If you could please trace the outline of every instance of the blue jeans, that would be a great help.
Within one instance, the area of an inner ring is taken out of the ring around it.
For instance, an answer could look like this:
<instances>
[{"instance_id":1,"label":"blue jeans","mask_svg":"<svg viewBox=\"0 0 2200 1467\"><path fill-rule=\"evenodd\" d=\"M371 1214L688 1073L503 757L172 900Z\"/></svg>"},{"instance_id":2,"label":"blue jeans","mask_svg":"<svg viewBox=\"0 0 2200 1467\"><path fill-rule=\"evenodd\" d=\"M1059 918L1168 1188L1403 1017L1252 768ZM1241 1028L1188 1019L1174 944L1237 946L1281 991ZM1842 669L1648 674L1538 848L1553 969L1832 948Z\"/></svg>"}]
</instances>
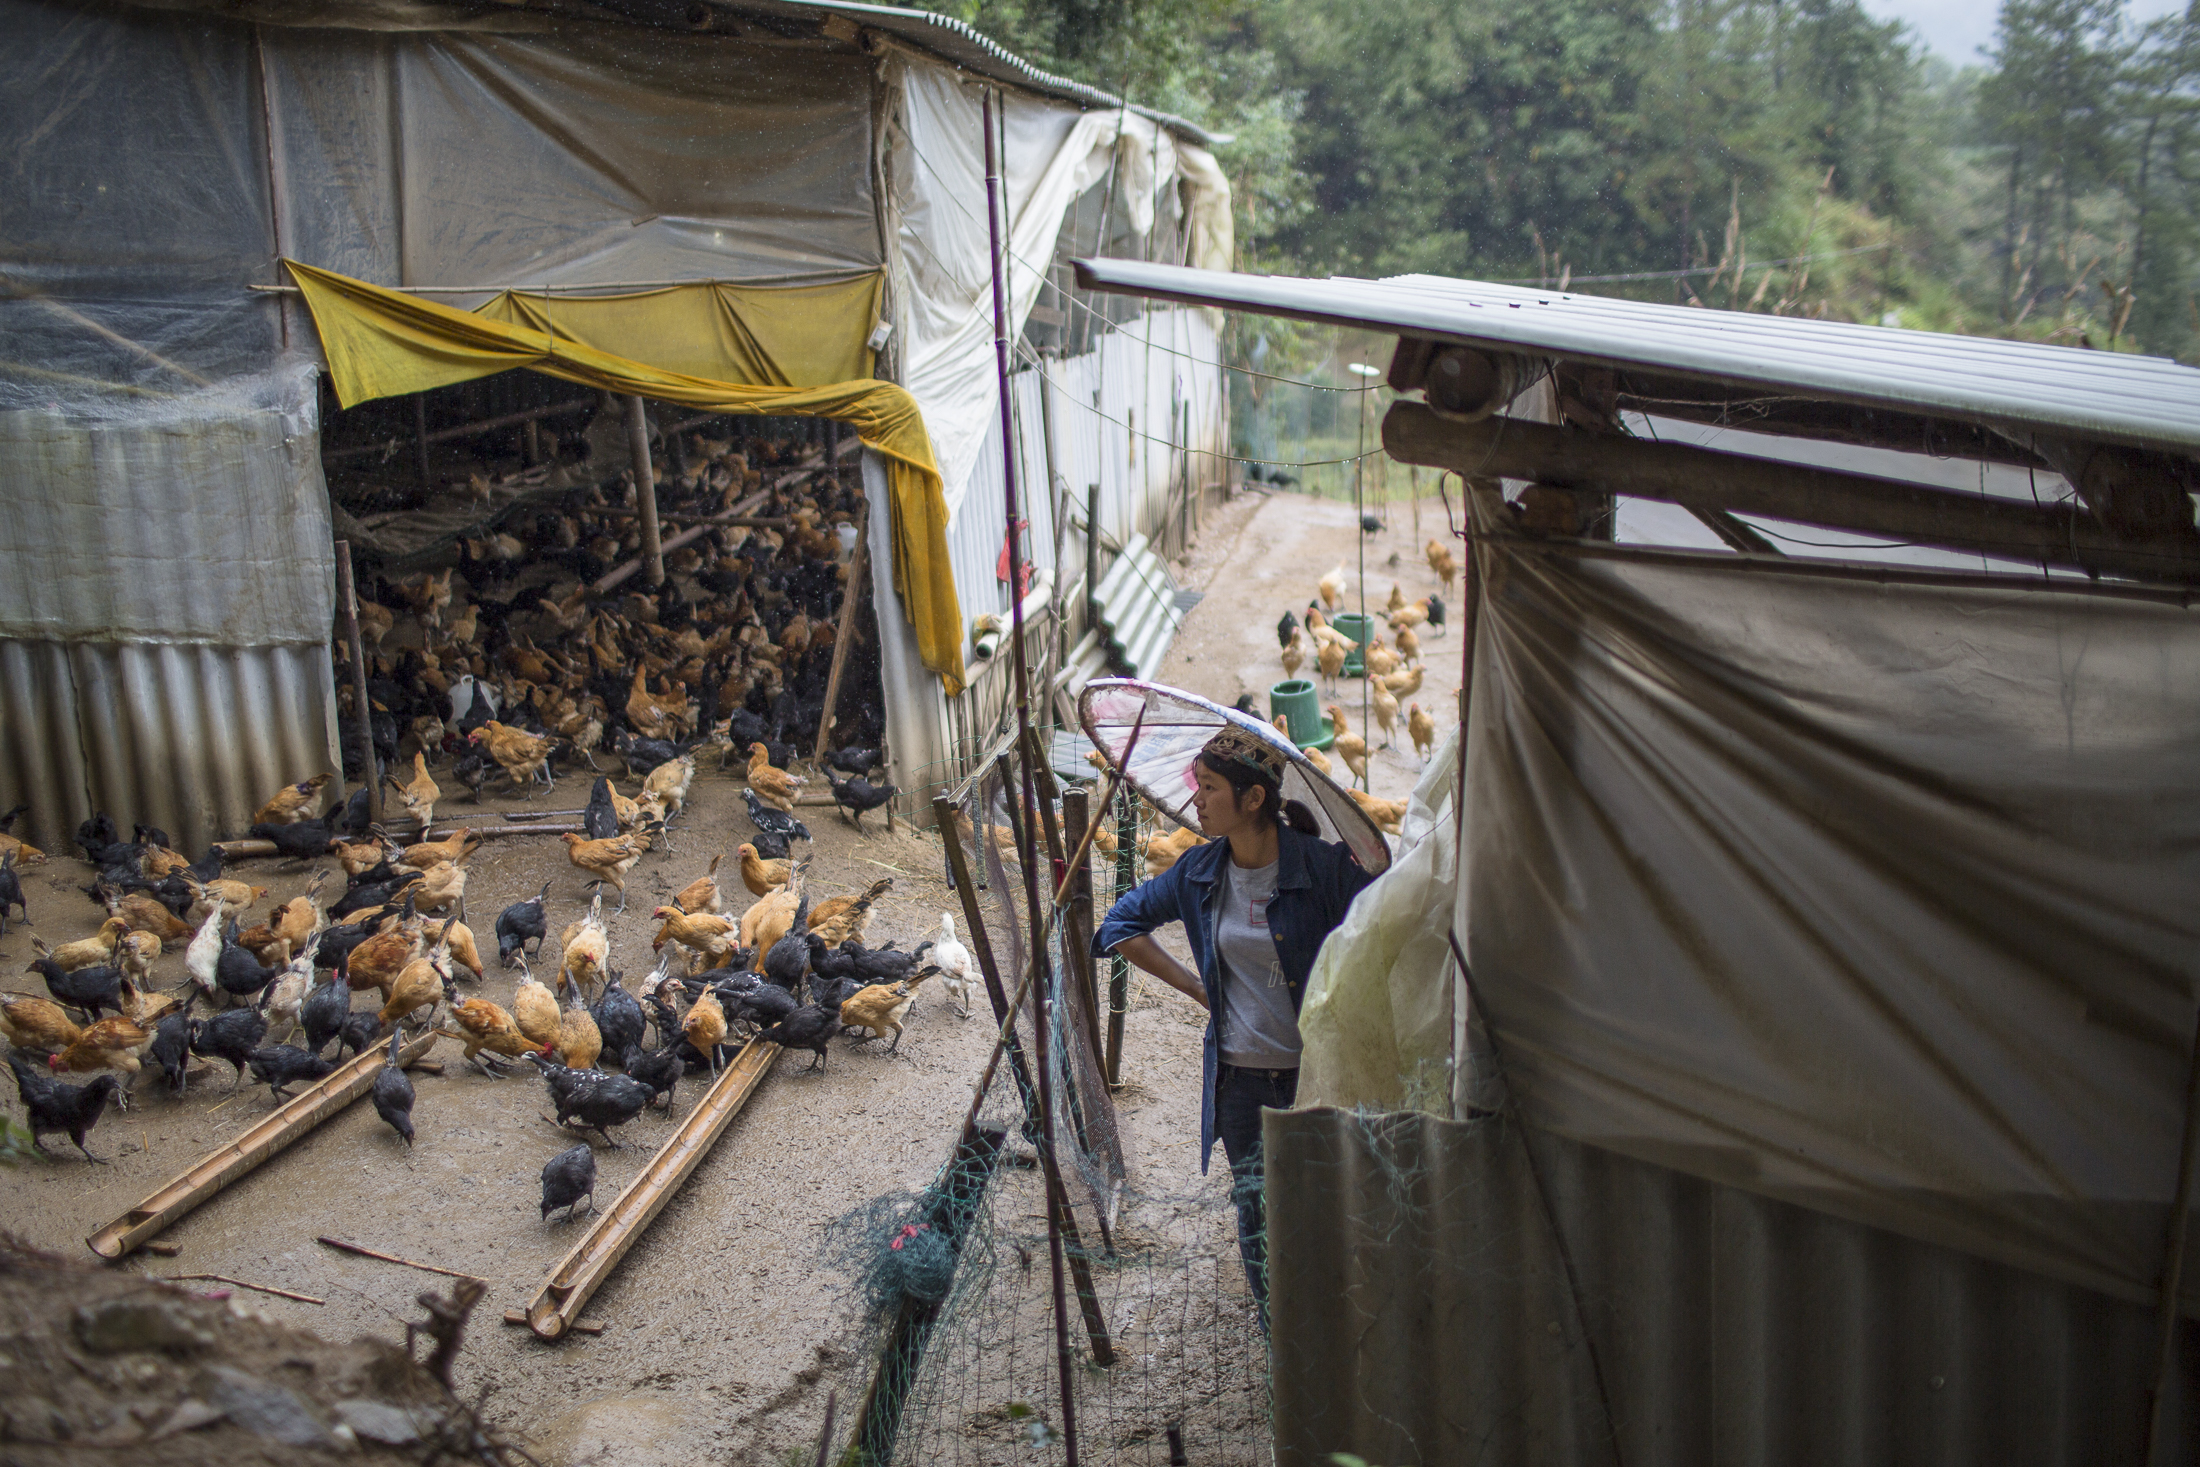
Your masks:
<instances>
[{"instance_id":1,"label":"blue jeans","mask_svg":"<svg viewBox=\"0 0 2200 1467\"><path fill-rule=\"evenodd\" d=\"M1241 1259L1265 1329L1267 1317L1267 1301L1264 1182L1261 1142L1261 1112L1263 1108L1287 1109L1294 1103L1298 1070L1241 1069L1225 1063L1218 1068L1216 1100L1216 1129L1232 1170Z\"/></svg>"}]
</instances>

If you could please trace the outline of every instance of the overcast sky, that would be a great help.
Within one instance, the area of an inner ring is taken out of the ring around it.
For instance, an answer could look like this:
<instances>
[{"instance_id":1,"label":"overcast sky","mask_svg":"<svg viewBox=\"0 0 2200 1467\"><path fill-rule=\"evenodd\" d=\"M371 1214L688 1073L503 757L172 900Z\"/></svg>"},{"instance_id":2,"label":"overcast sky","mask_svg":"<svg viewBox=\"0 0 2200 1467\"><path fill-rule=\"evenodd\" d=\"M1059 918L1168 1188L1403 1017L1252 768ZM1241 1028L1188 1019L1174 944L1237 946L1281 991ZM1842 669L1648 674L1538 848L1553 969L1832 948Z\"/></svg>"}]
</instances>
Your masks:
<instances>
[{"instance_id":1,"label":"overcast sky","mask_svg":"<svg viewBox=\"0 0 2200 1467\"><path fill-rule=\"evenodd\" d=\"M1978 51L1991 44L1999 10L1996 0L1863 0L1866 9L1877 16L1905 21L1930 49L1958 66L1985 63ZM2127 13L2133 24L2182 8L2183 0L2131 0Z\"/></svg>"}]
</instances>

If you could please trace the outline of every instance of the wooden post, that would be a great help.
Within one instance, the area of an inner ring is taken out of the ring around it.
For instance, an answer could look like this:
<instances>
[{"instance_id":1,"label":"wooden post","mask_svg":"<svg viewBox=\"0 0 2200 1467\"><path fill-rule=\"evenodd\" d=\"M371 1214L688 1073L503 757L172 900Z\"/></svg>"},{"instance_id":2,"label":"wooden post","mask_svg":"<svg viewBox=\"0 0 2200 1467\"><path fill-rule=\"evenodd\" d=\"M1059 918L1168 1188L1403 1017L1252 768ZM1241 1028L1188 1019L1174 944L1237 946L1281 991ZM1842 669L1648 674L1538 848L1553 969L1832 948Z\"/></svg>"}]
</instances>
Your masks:
<instances>
[{"instance_id":1,"label":"wooden post","mask_svg":"<svg viewBox=\"0 0 2200 1467\"><path fill-rule=\"evenodd\" d=\"M643 572L645 583L654 588L663 585L665 576L652 466L649 449L646 411L642 398L636 395L627 398L627 414L630 454L634 479L636 507L641 523Z\"/></svg>"},{"instance_id":2,"label":"wooden post","mask_svg":"<svg viewBox=\"0 0 2200 1467\"><path fill-rule=\"evenodd\" d=\"M859 520L857 541L850 562L815 747L813 761L822 767L828 739L836 721L837 701L844 668L849 654L858 606L866 579L869 514L865 512ZM887 805L889 828L892 829L892 806Z\"/></svg>"},{"instance_id":3,"label":"wooden post","mask_svg":"<svg viewBox=\"0 0 2200 1467\"><path fill-rule=\"evenodd\" d=\"M1128 1001L1129 963L1123 956L1111 956L1111 968L1107 1044L1104 1062L1105 1079L1111 1088L1121 1086L1121 1069ZM1136 820L1134 807L1127 798L1118 797L1117 828L1118 845L1115 889L1118 895L1129 891L1134 874Z\"/></svg>"},{"instance_id":4,"label":"wooden post","mask_svg":"<svg viewBox=\"0 0 2200 1467\"><path fill-rule=\"evenodd\" d=\"M1106 1075L1107 1057L1099 1026L1102 1012L1099 1001L1096 968L1091 949L1094 917L1090 851L1071 874L1070 905L1064 925L1066 947L1085 1002L1085 1012L1094 1021L1088 1033L1095 1062ZM1089 792L1079 787L1063 794L1063 843L1073 851L1085 846L1084 838L1089 819Z\"/></svg>"},{"instance_id":5,"label":"wooden post","mask_svg":"<svg viewBox=\"0 0 2200 1467\"><path fill-rule=\"evenodd\" d=\"M353 566L348 540L338 539L334 543L339 613L352 669L352 691L357 721L362 778L368 791L370 818L379 824L383 816L381 779L373 747L370 704Z\"/></svg>"},{"instance_id":6,"label":"wooden post","mask_svg":"<svg viewBox=\"0 0 2200 1467\"><path fill-rule=\"evenodd\" d=\"M1098 598L1100 542L1099 538L1100 484L1095 482L1088 485L1086 500L1086 540L1085 553L1086 575L1085 595L1086 609L1086 630L1090 631L1100 625L1100 611Z\"/></svg>"},{"instance_id":7,"label":"wooden post","mask_svg":"<svg viewBox=\"0 0 2200 1467\"><path fill-rule=\"evenodd\" d=\"M413 397L414 418L419 479L424 490L432 488L429 446L429 436L427 432L424 394L416 393Z\"/></svg>"},{"instance_id":8,"label":"wooden post","mask_svg":"<svg viewBox=\"0 0 2200 1467\"><path fill-rule=\"evenodd\" d=\"M954 809L944 795L934 797L933 808L957 894L961 901L968 937L967 945L977 961L998 1025L1009 1023L1009 1001L983 921L969 859L957 836ZM1011 1027L1006 1040L1007 1054L1027 1113L1027 1131L1037 1124L1036 1090L1019 1041ZM989 838L980 830L977 839Z\"/></svg>"}]
</instances>

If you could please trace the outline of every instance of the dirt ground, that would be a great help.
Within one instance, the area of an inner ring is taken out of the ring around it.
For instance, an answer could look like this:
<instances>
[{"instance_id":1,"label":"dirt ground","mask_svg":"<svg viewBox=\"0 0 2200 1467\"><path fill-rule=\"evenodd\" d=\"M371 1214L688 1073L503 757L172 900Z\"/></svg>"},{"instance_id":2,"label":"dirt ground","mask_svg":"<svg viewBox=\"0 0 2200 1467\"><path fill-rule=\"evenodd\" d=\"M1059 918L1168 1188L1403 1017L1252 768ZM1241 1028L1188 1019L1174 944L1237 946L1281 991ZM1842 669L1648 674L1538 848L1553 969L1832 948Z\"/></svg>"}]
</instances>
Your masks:
<instances>
[{"instance_id":1,"label":"dirt ground","mask_svg":"<svg viewBox=\"0 0 2200 1467\"><path fill-rule=\"evenodd\" d=\"M352 1107L167 1231L180 1257L135 1256L116 1267L137 1274L215 1273L316 1296L324 1306L249 1295L269 1319L332 1339L401 1339L417 1293L447 1280L319 1247L320 1234L483 1277L491 1288L454 1376L455 1389L549 1464L778 1463L816 1439L828 1389L838 1387L845 1411L867 1374L856 1285L825 1261L830 1222L878 1196L924 1187L948 1155L994 1031L925 994L898 1053L837 1043L824 1073L803 1073L808 1054L786 1056L586 1310L609 1327L552 1345L495 1322L505 1308L524 1308L579 1227L539 1218L539 1168L576 1139L551 1125L539 1081L487 1079L456 1062L456 1044L439 1045L444 1074L416 1076L418 1145L409 1153L363 1103ZM1168 680L1225 701L1280 678L1272 627L1281 610L1301 606L1353 536L1351 507L1301 496L1247 493L1214 512L1181 576L1206 592L1170 654ZM150 1077L127 1115L110 1110L90 1140L108 1167L67 1156L18 1166L0 1185L0 1229L67 1256L86 1257L84 1238L273 1106L264 1087L229 1092L225 1065L178 1102ZM1120 1118L1134 1189L1145 1176L1161 1191L1197 1186L1199 1012L1134 974ZM860 834L829 807L800 810L817 837L810 885L820 896L896 880L875 908L868 940L915 946L953 909L935 839L869 815ZM626 914L611 919L612 965L637 978L652 966L650 910L750 834L736 776L704 769L670 851L650 854L630 877ZM551 936L586 909L585 879L552 836L490 840L469 863L468 919L489 948L495 913L551 880ZM90 934L101 913L85 893L90 868L61 856L23 873L34 924L0 937L0 969L17 992L43 990L25 971L33 932L54 943ZM1411 598L1436 588L1400 503L1387 532L1367 538L1368 601L1377 604L1395 575ZM625 1128L626 1150L599 1151L598 1205L607 1205L642 1166L669 1123L648 1115ZM586 800L585 768L531 801L446 799L443 819L491 823L501 809L572 809ZM231 874L273 887L272 904L303 891L311 871L268 859L235 863ZM1456 639L1434 638L1422 706L1445 709L1457 684ZM1376 754L1376 792L1402 796L1419 773L1401 728L1400 748ZM517 978L491 958L482 994L508 1004ZM185 980L181 951L163 955L156 981ZM730 863L721 873L731 911L747 902ZM691 1078L679 1098L683 1117L702 1088Z\"/></svg>"}]
</instances>

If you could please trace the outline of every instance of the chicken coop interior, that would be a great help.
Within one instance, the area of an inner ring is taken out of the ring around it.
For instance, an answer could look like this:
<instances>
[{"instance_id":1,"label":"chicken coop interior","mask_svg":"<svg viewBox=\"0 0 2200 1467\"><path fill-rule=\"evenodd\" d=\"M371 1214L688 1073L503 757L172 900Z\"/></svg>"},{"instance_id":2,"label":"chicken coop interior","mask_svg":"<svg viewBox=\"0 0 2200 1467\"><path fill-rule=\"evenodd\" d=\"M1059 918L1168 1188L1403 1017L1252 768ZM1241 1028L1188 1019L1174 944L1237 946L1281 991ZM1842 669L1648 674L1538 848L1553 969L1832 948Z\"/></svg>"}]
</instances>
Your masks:
<instances>
[{"instance_id":1,"label":"chicken coop interior","mask_svg":"<svg viewBox=\"0 0 2200 1467\"><path fill-rule=\"evenodd\" d=\"M454 723L452 689L471 676L485 691L455 722L476 726L488 718L563 742L554 763L587 770L639 738L644 744L713 745L730 761L762 742L779 767L843 747L877 748L884 730L875 616L856 565L865 512L855 433L826 418L702 415L662 404L644 404L641 430L646 436L664 579L653 585L637 506L634 403L524 370L342 410L330 394L322 404L322 459L336 536L350 548L369 663L371 729L377 760L395 769L425 751L432 763L456 754L459 776L478 798L485 781L505 778L483 755L467 761L464 734ZM340 676L349 778L359 775L355 714ZM830 690L835 718L823 744L819 737ZM835 651L845 628L848 643L834 688Z\"/></svg>"}]
</instances>

